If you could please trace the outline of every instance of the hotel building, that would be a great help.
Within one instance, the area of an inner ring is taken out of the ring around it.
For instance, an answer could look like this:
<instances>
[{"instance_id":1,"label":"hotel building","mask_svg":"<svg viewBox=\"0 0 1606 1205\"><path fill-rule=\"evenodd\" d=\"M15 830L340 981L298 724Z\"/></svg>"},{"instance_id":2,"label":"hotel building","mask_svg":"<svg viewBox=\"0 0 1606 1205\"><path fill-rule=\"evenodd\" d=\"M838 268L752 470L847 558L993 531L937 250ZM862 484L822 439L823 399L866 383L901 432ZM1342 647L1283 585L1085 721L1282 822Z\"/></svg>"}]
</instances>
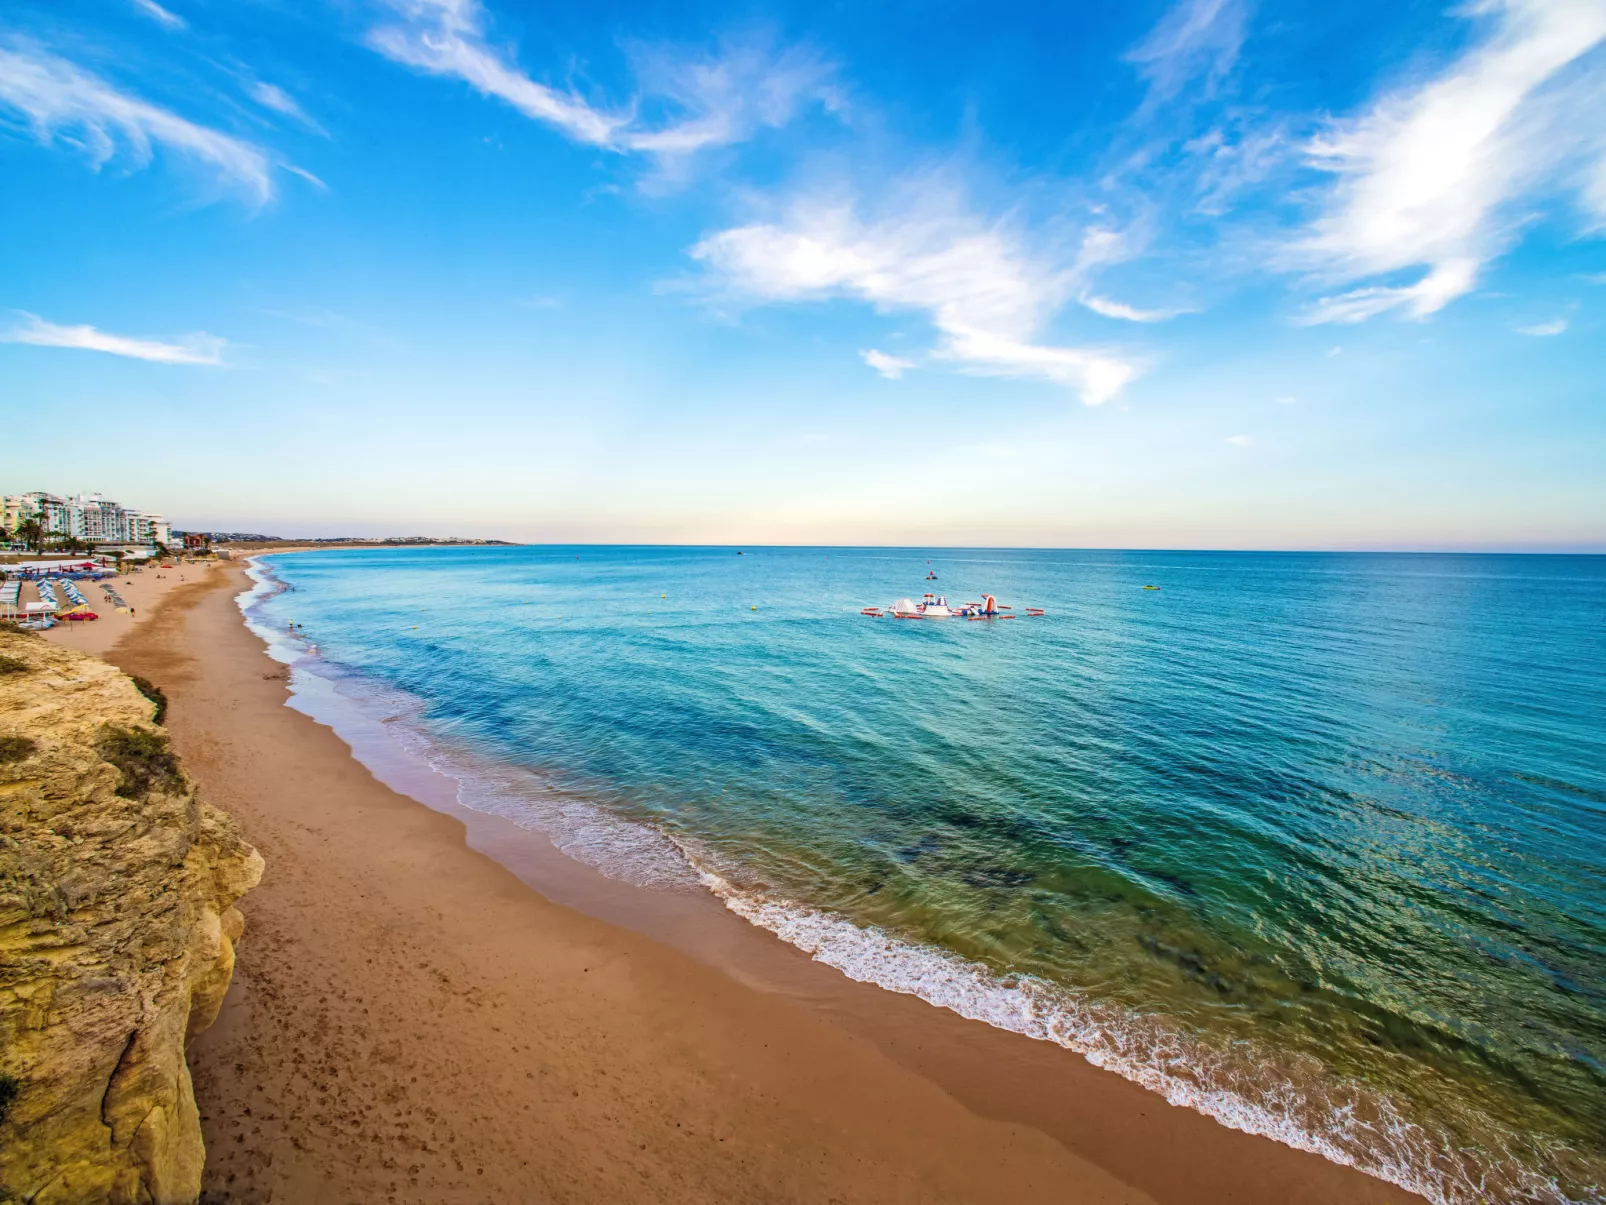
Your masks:
<instances>
[{"instance_id":1,"label":"hotel building","mask_svg":"<svg viewBox=\"0 0 1606 1205\"><path fill-rule=\"evenodd\" d=\"M44 528L51 537L75 537L89 544L169 544L172 537L168 524L160 514L127 508L98 494L81 494L68 498L41 491L0 496L0 526L13 533L29 517L41 514Z\"/></svg>"}]
</instances>

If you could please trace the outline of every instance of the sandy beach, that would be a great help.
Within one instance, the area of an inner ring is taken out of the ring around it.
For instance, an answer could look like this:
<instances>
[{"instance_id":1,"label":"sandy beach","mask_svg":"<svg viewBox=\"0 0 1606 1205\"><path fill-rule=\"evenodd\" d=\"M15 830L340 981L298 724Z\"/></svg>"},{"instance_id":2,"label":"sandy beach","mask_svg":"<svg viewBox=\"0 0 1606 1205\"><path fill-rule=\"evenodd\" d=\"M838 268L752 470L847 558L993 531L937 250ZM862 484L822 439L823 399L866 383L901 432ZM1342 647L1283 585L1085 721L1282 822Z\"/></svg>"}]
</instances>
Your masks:
<instances>
[{"instance_id":1,"label":"sandy beach","mask_svg":"<svg viewBox=\"0 0 1606 1205\"><path fill-rule=\"evenodd\" d=\"M171 570L154 566L101 580L112 587L130 605L131 611L120 610L104 600L97 582L78 583L91 609L99 616L96 620L77 622L62 621L45 633L47 639L57 644L101 657L140 624L151 618L160 602L174 589L199 580L223 564L214 560L177 564ZM37 584L28 582L23 585L22 598L24 603L38 600Z\"/></svg>"},{"instance_id":2,"label":"sandy beach","mask_svg":"<svg viewBox=\"0 0 1606 1205\"><path fill-rule=\"evenodd\" d=\"M205 1199L212 1202L837 1201L1283 1202L1382 1203L1419 1199L1320 1158L1224 1128L1053 1046L981 1026L915 1000L853 983L703 900L633 903L559 860L540 838L435 801L428 807L380 782L330 729L286 705L286 672L244 626L233 596L250 585L239 563L172 571L136 602L139 621L51 633L153 680L169 694L172 738L206 799L229 812L267 861L266 877L241 905L248 919L235 978L218 1023L192 1046L191 1061L208 1151Z\"/></svg>"}]
</instances>

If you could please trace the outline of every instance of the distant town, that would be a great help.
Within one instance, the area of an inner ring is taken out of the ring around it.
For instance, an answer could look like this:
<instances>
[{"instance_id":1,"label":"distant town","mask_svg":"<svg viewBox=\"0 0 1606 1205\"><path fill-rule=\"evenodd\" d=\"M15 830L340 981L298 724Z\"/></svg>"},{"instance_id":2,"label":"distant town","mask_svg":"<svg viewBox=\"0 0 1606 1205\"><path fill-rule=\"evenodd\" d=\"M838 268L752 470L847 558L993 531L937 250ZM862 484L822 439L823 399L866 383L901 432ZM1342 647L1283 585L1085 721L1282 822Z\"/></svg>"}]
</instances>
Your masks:
<instances>
[{"instance_id":1,"label":"distant town","mask_svg":"<svg viewBox=\"0 0 1606 1205\"><path fill-rule=\"evenodd\" d=\"M192 551L227 545L351 545L374 546L438 545L508 545L507 541L454 537L409 536L389 537L324 537L301 539L238 531L183 531L174 529L161 513L121 505L97 492L63 496L40 490L0 496L0 552L66 556L115 552L162 552L179 548Z\"/></svg>"}]
</instances>

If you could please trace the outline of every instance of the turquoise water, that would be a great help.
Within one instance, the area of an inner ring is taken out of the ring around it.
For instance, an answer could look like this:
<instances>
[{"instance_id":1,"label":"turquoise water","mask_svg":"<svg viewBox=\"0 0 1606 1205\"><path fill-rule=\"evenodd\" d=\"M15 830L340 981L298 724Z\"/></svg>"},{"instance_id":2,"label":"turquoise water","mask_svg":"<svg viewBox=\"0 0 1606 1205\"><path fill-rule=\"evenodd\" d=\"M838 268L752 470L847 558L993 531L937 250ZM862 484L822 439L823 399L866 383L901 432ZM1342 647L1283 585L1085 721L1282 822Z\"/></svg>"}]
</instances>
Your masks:
<instances>
[{"instance_id":1,"label":"turquoise water","mask_svg":"<svg viewBox=\"0 0 1606 1205\"><path fill-rule=\"evenodd\" d=\"M265 633L300 623L300 664L395 717L394 731L458 768L469 802L560 833L560 844L616 875L716 890L733 910L850 974L1073 1049L1222 1122L1321 1153L1446 1201L1606 1201L1606 558L1394 555L630 548L318 551L265 561L284 592L261 590L250 611ZM1046 617L1005 622L904 622L857 613L926 590L1048 609Z\"/></svg>"}]
</instances>

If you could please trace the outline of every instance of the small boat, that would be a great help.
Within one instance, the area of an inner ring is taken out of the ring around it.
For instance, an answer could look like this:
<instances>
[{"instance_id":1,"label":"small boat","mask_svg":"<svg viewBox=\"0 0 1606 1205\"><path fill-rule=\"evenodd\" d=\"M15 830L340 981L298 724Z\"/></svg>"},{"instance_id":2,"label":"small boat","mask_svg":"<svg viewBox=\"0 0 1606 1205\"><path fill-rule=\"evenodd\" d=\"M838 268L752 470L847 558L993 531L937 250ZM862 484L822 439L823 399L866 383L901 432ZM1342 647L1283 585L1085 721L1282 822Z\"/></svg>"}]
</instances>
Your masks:
<instances>
[{"instance_id":1,"label":"small boat","mask_svg":"<svg viewBox=\"0 0 1606 1205\"><path fill-rule=\"evenodd\" d=\"M1153 590L1157 591L1161 589L1161 587L1154 585L1144 585L1142 588L1146 590Z\"/></svg>"},{"instance_id":2,"label":"small boat","mask_svg":"<svg viewBox=\"0 0 1606 1205\"><path fill-rule=\"evenodd\" d=\"M926 580L937 580L937 576L934 571L928 571L926 578Z\"/></svg>"}]
</instances>

